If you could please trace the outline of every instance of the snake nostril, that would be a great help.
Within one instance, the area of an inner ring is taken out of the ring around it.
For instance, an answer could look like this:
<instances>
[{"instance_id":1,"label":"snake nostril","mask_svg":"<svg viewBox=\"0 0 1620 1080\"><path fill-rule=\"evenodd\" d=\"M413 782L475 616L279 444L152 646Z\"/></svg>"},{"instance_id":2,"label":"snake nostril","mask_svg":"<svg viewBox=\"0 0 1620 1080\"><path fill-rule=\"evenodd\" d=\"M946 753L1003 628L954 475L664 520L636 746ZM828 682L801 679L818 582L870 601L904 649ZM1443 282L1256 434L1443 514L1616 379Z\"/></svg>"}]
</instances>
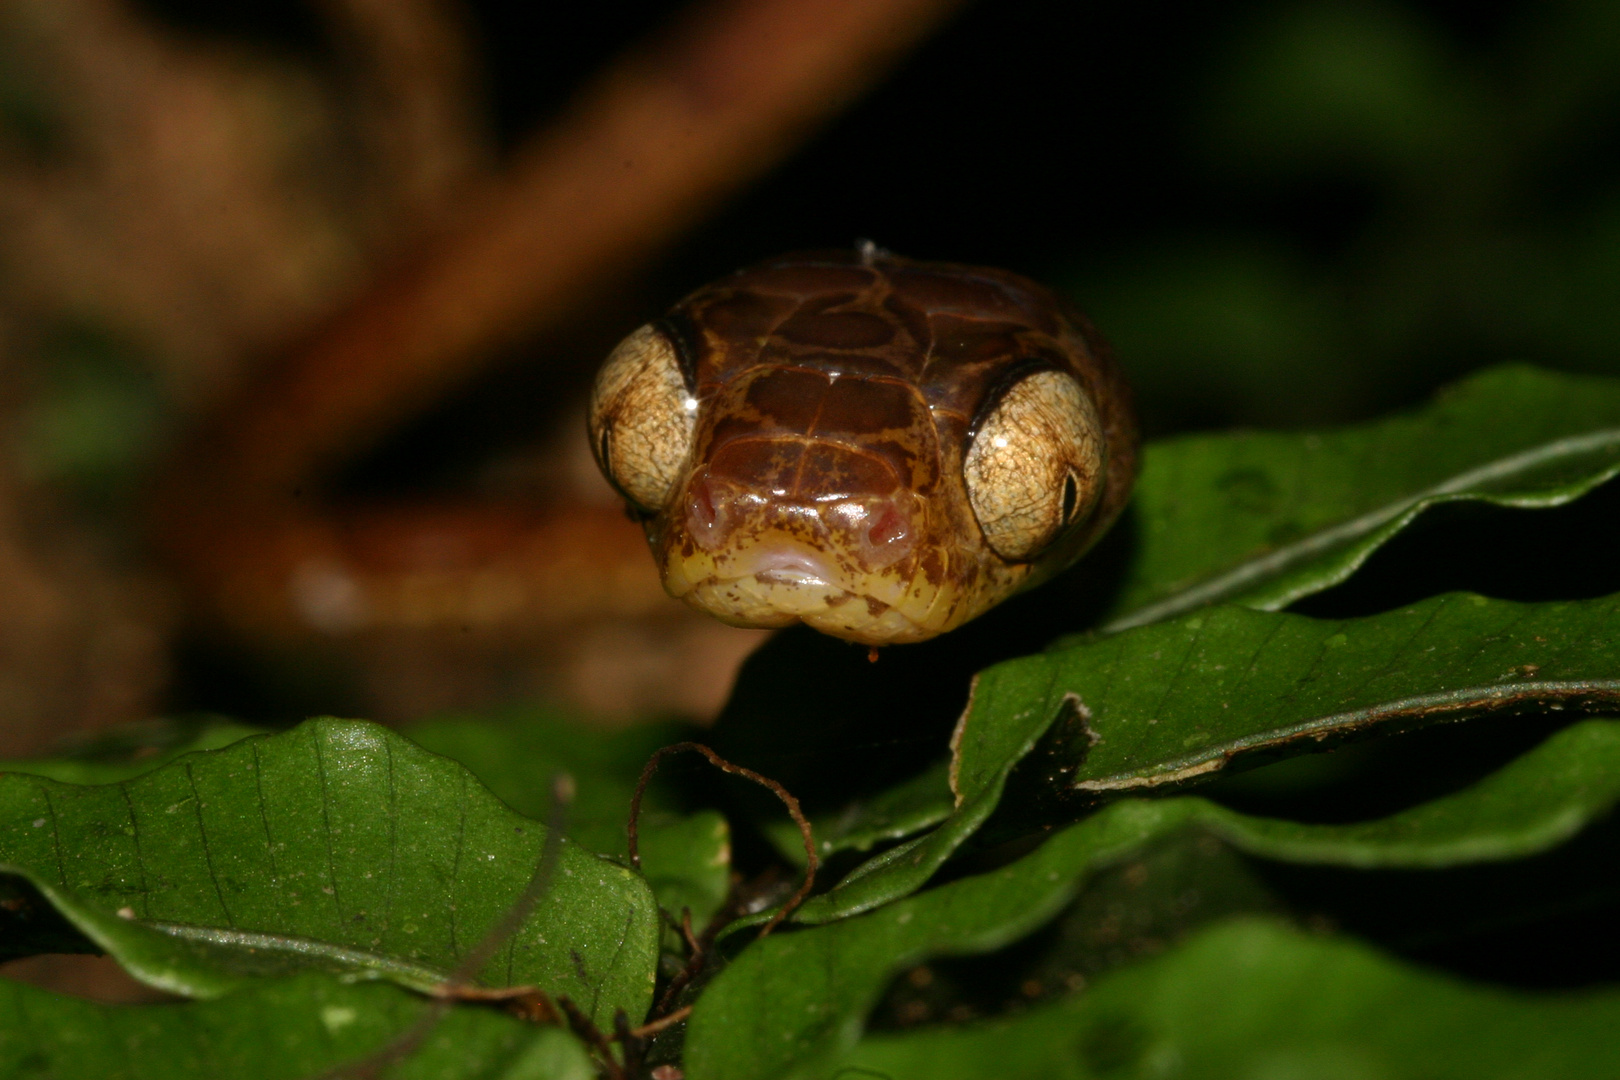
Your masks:
<instances>
[{"instance_id":1,"label":"snake nostril","mask_svg":"<svg viewBox=\"0 0 1620 1080\"><path fill-rule=\"evenodd\" d=\"M866 533L867 542L876 548L885 548L906 539L909 533L908 522L892 505L886 505L876 517L876 519Z\"/></svg>"},{"instance_id":2,"label":"snake nostril","mask_svg":"<svg viewBox=\"0 0 1620 1080\"><path fill-rule=\"evenodd\" d=\"M708 477L701 477L692 484L689 490L687 502L687 519L689 531L700 546L711 548L721 540L724 532L725 516L722 500L718 498L713 486Z\"/></svg>"},{"instance_id":3,"label":"snake nostril","mask_svg":"<svg viewBox=\"0 0 1620 1080\"><path fill-rule=\"evenodd\" d=\"M897 562L911 552L915 545L915 535L911 518L892 502L885 501L863 508L860 526L856 531L860 558L868 567L875 570Z\"/></svg>"}]
</instances>

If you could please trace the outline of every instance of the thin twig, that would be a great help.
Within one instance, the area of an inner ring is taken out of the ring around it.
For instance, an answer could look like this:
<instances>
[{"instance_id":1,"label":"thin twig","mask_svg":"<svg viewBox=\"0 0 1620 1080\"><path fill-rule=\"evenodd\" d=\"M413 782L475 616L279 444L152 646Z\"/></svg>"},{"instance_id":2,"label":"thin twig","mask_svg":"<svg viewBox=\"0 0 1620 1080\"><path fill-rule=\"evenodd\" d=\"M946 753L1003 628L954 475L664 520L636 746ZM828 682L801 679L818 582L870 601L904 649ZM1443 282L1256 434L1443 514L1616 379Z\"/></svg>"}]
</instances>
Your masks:
<instances>
[{"instance_id":1,"label":"thin twig","mask_svg":"<svg viewBox=\"0 0 1620 1080\"><path fill-rule=\"evenodd\" d=\"M666 987L656 1004L654 1011L655 1016L663 1016L681 991L699 971L705 962L707 947L713 937L728 919L732 904L732 899L729 893L726 901L710 920L702 935L694 935L691 930L690 909L684 907L681 930L690 951L686 962Z\"/></svg>"},{"instance_id":2,"label":"thin twig","mask_svg":"<svg viewBox=\"0 0 1620 1080\"><path fill-rule=\"evenodd\" d=\"M686 1019L692 1013L692 1006L686 1005L658 1019L631 1030L630 1034L639 1039L644 1039Z\"/></svg>"},{"instance_id":3,"label":"thin twig","mask_svg":"<svg viewBox=\"0 0 1620 1080\"><path fill-rule=\"evenodd\" d=\"M681 920L679 929L691 952L695 954L702 951L702 946L694 934L691 921L691 911L689 907L683 907Z\"/></svg>"},{"instance_id":4,"label":"thin twig","mask_svg":"<svg viewBox=\"0 0 1620 1080\"><path fill-rule=\"evenodd\" d=\"M557 998L557 1004L568 1018L571 1030L597 1052L610 1080L625 1080L625 1073L613 1053L609 1040L569 997L562 995Z\"/></svg>"},{"instance_id":5,"label":"thin twig","mask_svg":"<svg viewBox=\"0 0 1620 1080\"><path fill-rule=\"evenodd\" d=\"M819 864L810 823L801 811L798 800L779 783L747 768L729 762L704 745L688 741L661 748L652 755L644 768L632 798L627 832L630 860L638 871L641 866L638 843L638 825L641 803L647 786L661 761L666 757L685 751L693 751L701 754L723 772L743 777L769 789L784 803L801 834L807 858L806 876L801 886L764 926L758 937L766 936L809 896Z\"/></svg>"},{"instance_id":6,"label":"thin twig","mask_svg":"<svg viewBox=\"0 0 1620 1080\"><path fill-rule=\"evenodd\" d=\"M614 1040L620 1044L623 1061L623 1068L628 1076L639 1077L642 1071L644 1046L641 1039L630 1026L627 1014L622 1008L615 1011L614 1020Z\"/></svg>"}]
</instances>

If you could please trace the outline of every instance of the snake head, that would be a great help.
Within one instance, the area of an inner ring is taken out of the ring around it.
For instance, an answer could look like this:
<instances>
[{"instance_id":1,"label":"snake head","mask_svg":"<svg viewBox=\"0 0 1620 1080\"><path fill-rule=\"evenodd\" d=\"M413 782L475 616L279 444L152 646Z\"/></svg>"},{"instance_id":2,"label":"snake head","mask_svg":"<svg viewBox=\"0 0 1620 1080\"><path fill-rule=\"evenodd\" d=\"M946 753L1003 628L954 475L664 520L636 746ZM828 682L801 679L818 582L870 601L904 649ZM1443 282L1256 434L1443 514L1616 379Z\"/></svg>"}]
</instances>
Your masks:
<instances>
[{"instance_id":1,"label":"snake head","mask_svg":"<svg viewBox=\"0 0 1620 1080\"><path fill-rule=\"evenodd\" d=\"M1073 561L1116 515L1130 486L1135 438L1126 392L1094 336L1045 290L1009 273L864 254L785 257L739 273L688 297L664 318L629 335L604 365L591 400L590 430L598 462L643 522L668 593L735 626L770 627L799 623L870 646L922 640L949 630Z\"/></svg>"}]
</instances>

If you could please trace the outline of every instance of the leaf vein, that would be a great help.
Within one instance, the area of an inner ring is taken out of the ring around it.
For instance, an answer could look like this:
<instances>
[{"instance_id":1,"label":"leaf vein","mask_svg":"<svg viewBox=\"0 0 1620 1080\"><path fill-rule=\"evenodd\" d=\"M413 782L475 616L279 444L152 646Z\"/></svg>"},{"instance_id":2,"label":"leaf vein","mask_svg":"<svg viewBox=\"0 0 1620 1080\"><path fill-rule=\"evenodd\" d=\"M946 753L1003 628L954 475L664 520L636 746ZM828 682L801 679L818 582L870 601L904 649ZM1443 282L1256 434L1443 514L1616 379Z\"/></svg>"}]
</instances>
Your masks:
<instances>
[{"instance_id":1,"label":"leaf vein","mask_svg":"<svg viewBox=\"0 0 1620 1080\"><path fill-rule=\"evenodd\" d=\"M343 911L335 867L330 809L330 794L321 741L322 733L318 727L312 734L312 743L316 760L326 855L328 884L330 888L336 918L341 926L343 920Z\"/></svg>"},{"instance_id":2,"label":"leaf vein","mask_svg":"<svg viewBox=\"0 0 1620 1080\"><path fill-rule=\"evenodd\" d=\"M396 873L399 813L392 740L384 740L388 789L389 811L389 863L384 895L385 907L382 925L385 931L392 927L397 887L397 877Z\"/></svg>"},{"instance_id":3,"label":"leaf vein","mask_svg":"<svg viewBox=\"0 0 1620 1080\"><path fill-rule=\"evenodd\" d=\"M202 801L195 782L193 768L190 762L185 762L185 773L192 796L192 803L202 849L209 878L227 925L234 929L236 925L234 918L224 897L212 856L211 846L202 814Z\"/></svg>"},{"instance_id":4,"label":"leaf vein","mask_svg":"<svg viewBox=\"0 0 1620 1080\"><path fill-rule=\"evenodd\" d=\"M57 866L59 883L63 888L67 888L67 882L57 814L54 804L47 787L41 784L39 788L46 803L52 831L54 853Z\"/></svg>"},{"instance_id":5,"label":"leaf vein","mask_svg":"<svg viewBox=\"0 0 1620 1080\"><path fill-rule=\"evenodd\" d=\"M149 893L145 871L144 856L140 839L140 830L136 817L135 808L126 783L118 785L129 816L132 842L134 849L142 918L150 916Z\"/></svg>"},{"instance_id":6,"label":"leaf vein","mask_svg":"<svg viewBox=\"0 0 1620 1080\"><path fill-rule=\"evenodd\" d=\"M1192 637L1188 642L1175 672L1168 681L1159 701L1150 715L1150 719L1161 716L1167 704L1185 673L1195 651L1206 631L1209 620L1205 618L1196 628Z\"/></svg>"},{"instance_id":7,"label":"leaf vein","mask_svg":"<svg viewBox=\"0 0 1620 1080\"><path fill-rule=\"evenodd\" d=\"M461 954L458 935L459 870L463 854L467 815L468 774L464 769L460 774L460 795L458 801L458 820L457 835L450 880L449 927L451 955L459 960ZM475 979L479 973L472 973Z\"/></svg>"},{"instance_id":8,"label":"leaf vein","mask_svg":"<svg viewBox=\"0 0 1620 1080\"><path fill-rule=\"evenodd\" d=\"M266 849L271 871L271 887L276 898L275 902L279 914L282 894L280 886L280 874L271 827L269 823L267 805L263 785L263 769L259 746L256 741L250 744L252 754L257 806L266 842Z\"/></svg>"}]
</instances>

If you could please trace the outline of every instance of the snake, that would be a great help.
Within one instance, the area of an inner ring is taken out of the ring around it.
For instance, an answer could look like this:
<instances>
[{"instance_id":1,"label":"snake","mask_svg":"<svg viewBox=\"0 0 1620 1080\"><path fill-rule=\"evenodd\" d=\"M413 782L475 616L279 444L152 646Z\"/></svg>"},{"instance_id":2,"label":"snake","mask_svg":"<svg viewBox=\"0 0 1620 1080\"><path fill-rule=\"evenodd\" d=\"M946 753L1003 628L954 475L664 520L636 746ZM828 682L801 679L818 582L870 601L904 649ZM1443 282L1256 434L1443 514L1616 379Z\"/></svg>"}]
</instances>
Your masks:
<instances>
[{"instance_id":1,"label":"snake","mask_svg":"<svg viewBox=\"0 0 1620 1080\"><path fill-rule=\"evenodd\" d=\"M768 628L802 623L827 634L873 647L921 641L951 630L1073 564L1108 528L1128 501L1138 458L1138 430L1129 389L1107 344L1088 321L1049 289L1008 270L905 259L864 242L853 250L783 255L736 272L695 291L618 343L596 374L586 422L596 463L643 528L666 593L733 626Z\"/></svg>"}]
</instances>

